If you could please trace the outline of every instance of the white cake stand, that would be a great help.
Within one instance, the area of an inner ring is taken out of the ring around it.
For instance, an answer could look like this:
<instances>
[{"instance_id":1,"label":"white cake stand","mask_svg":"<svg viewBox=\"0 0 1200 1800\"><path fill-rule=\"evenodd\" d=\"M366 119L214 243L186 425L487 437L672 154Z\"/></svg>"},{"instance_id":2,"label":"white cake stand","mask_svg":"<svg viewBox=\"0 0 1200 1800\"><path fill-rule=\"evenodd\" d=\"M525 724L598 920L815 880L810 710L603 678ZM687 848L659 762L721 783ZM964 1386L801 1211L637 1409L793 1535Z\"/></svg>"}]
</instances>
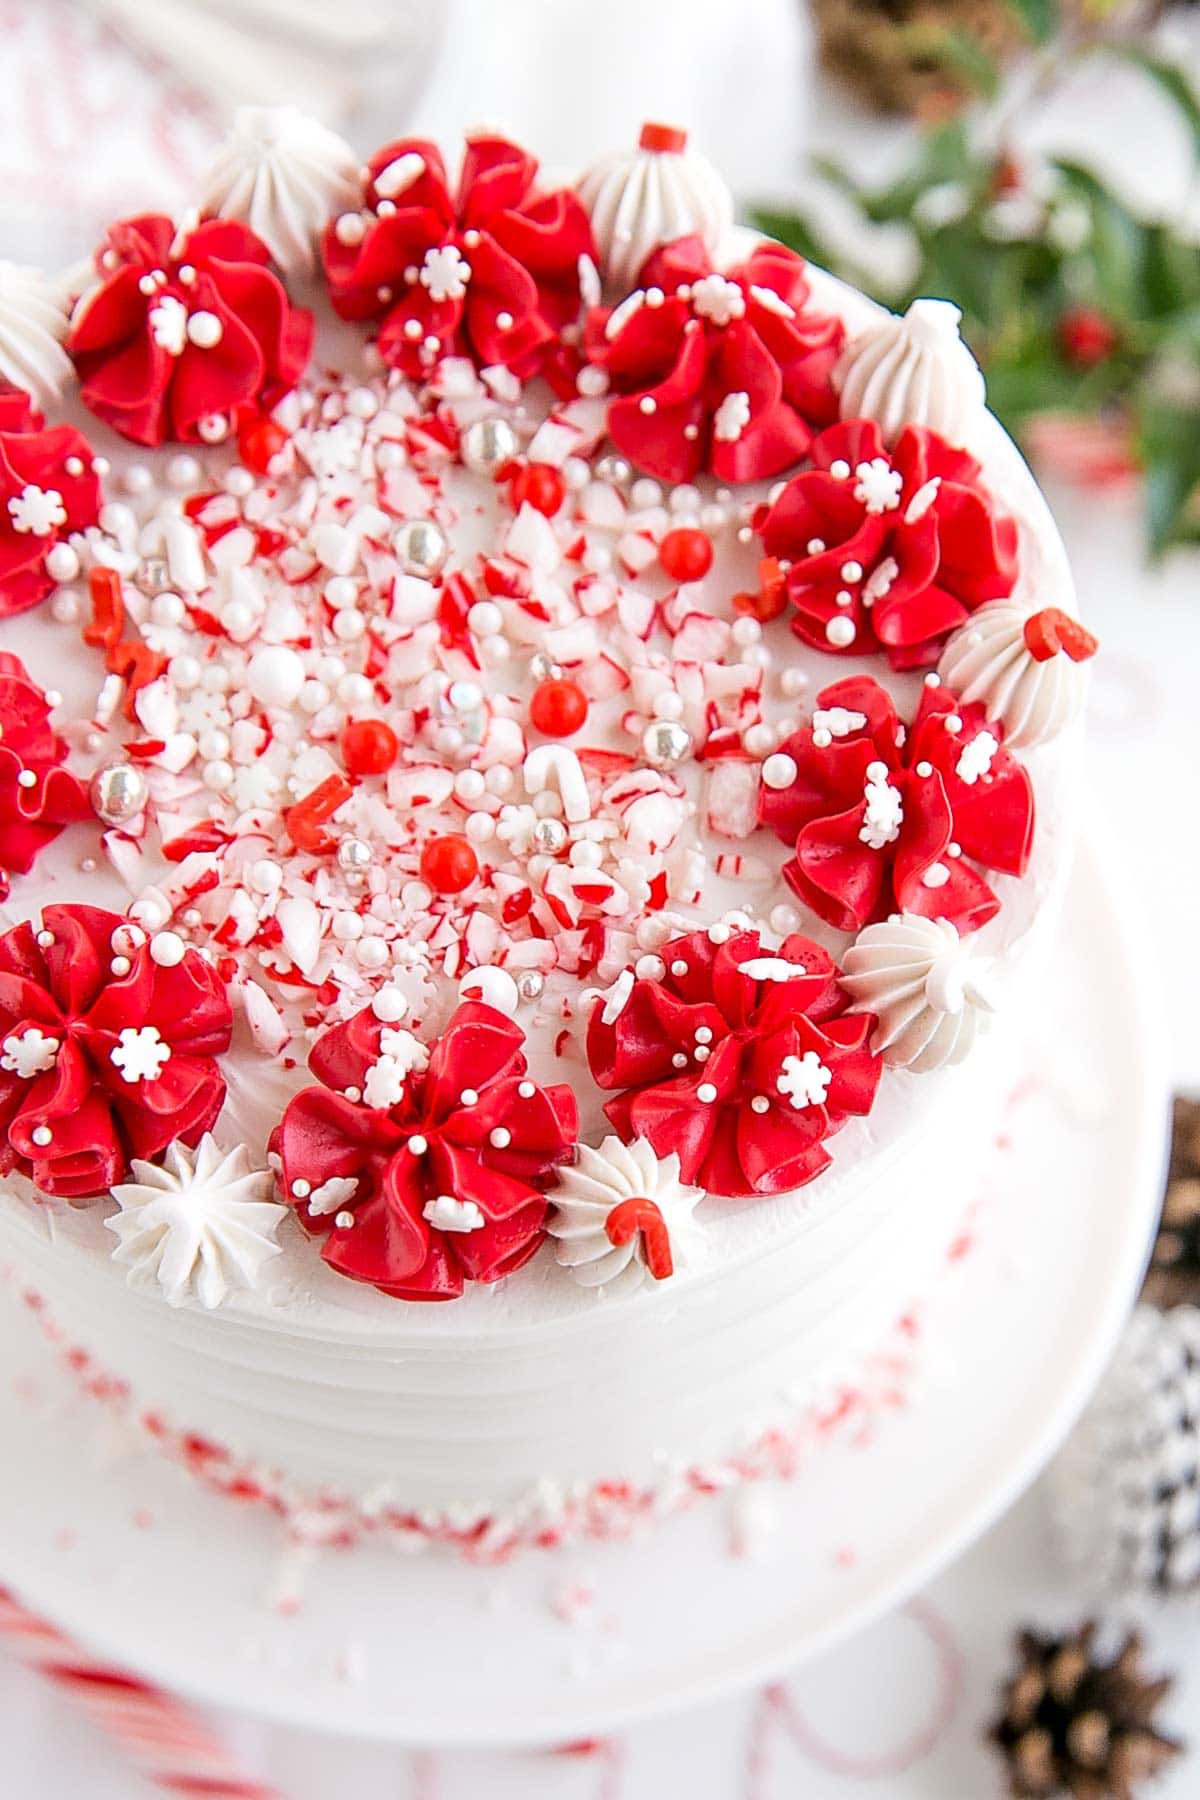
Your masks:
<instances>
[{"instance_id":1,"label":"white cake stand","mask_svg":"<svg viewBox=\"0 0 1200 1800\"><path fill-rule=\"evenodd\" d=\"M275 1522L205 1491L156 1455L122 1445L49 1358L37 1330L6 1295L0 1306L0 1443L0 1577L32 1606L116 1661L198 1699L299 1726L420 1744L547 1743L606 1733L652 1712L696 1704L815 1655L914 1591L983 1531L1033 1478L1066 1433L1107 1359L1135 1291L1157 1206L1165 1131L1161 1033L1136 941L1089 851L1074 875L1065 928L1029 1053L1030 1078L973 1229L975 1240L925 1312L932 1369L901 1409L880 1419L865 1441L825 1447L796 1482L712 1500L634 1542L554 1555L530 1552L501 1569L476 1568L442 1554L405 1557L381 1548L325 1553L303 1565L282 1546ZM738 1526L756 1553L732 1554Z\"/></svg>"}]
</instances>

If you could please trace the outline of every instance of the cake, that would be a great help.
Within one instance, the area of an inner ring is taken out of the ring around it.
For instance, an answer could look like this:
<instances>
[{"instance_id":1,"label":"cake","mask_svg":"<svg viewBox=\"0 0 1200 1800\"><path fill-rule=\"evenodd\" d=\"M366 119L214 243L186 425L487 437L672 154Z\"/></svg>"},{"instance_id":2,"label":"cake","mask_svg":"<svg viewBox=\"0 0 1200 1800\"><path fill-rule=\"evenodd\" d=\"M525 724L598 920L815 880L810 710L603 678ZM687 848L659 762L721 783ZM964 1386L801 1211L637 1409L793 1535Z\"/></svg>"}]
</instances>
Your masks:
<instances>
[{"instance_id":1,"label":"cake","mask_svg":"<svg viewBox=\"0 0 1200 1800\"><path fill-rule=\"evenodd\" d=\"M961 1243L1050 952L1077 819L1080 713L1093 640L1079 621L1061 543L1032 476L994 418L948 302L922 299L896 318L783 247L734 226L727 187L677 129L657 125L562 188L517 144L473 134L455 172L430 142L398 139L361 164L335 136L288 110L247 109L188 218L130 217L111 226L86 281L0 268L0 857L6 888L0 962L0 1265L87 1385L208 1482L338 1542L378 1533L490 1555L614 1532L760 1473L789 1473L912 1322Z\"/></svg>"}]
</instances>

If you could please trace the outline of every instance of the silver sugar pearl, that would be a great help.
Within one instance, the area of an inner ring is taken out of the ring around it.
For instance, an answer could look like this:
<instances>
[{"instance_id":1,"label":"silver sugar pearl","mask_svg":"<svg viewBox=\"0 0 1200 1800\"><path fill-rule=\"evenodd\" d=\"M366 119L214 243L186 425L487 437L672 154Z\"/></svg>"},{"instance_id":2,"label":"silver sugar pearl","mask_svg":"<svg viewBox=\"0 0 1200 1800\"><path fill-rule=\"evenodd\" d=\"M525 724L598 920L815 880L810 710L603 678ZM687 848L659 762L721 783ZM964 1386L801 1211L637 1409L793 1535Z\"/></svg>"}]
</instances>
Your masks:
<instances>
[{"instance_id":1,"label":"silver sugar pearl","mask_svg":"<svg viewBox=\"0 0 1200 1800\"><path fill-rule=\"evenodd\" d=\"M393 536L393 547L405 573L426 579L432 579L440 572L446 561L449 549L448 541L440 526L432 520L408 520L400 523Z\"/></svg>"},{"instance_id":2,"label":"silver sugar pearl","mask_svg":"<svg viewBox=\"0 0 1200 1800\"><path fill-rule=\"evenodd\" d=\"M362 840L348 835L340 841L336 855L339 866L347 874L353 876L362 876L372 864L372 852L369 845Z\"/></svg>"},{"instance_id":3,"label":"silver sugar pearl","mask_svg":"<svg viewBox=\"0 0 1200 1800\"><path fill-rule=\"evenodd\" d=\"M655 720L647 727L642 739L642 750L647 761L656 768L665 768L681 764L691 755L693 746L690 732L679 721Z\"/></svg>"},{"instance_id":4,"label":"silver sugar pearl","mask_svg":"<svg viewBox=\"0 0 1200 1800\"><path fill-rule=\"evenodd\" d=\"M597 480L619 487L626 485L633 479L633 468L626 458L610 454L599 459L594 468L594 475Z\"/></svg>"},{"instance_id":5,"label":"silver sugar pearl","mask_svg":"<svg viewBox=\"0 0 1200 1800\"><path fill-rule=\"evenodd\" d=\"M485 418L474 421L461 436L459 447L461 459L466 467L479 474L492 474L517 454L518 439L511 425L503 418Z\"/></svg>"},{"instance_id":6,"label":"silver sugar pearl","mask_svg":"<svg viewBox=\"0 0 1200 1800\"><path fill-rule=\"evenodd\" d=\"M531 676L536 683L560 678L563 672L561 666L551 659L544 650L537 650L531 657L529 667Z\"/></svg>"},{"instance_id":7,"label":"silver sugar pearl","mask_svg":"<svg viewBox=\"0 0 1200 1800\"><path fill-rule=\"evenodd\" d=\"M172 586L166 561L158 557L148 557L140 563L134 577L135 583L140 591L152 597Z\"/></svg>"},{"instance_id":8,"label":"silver sugar pearl","mask_svg":"<svg viewBox=\"0 0 1200 1800\"><path fill-rule=\"evenodd\" d=\"M537 970L525 970L517 978L516 984L519 996L522 1001L533 1002L541 998L544 991L545 981L543 974Z\"/></svg>"},{"instance_id":9,"label":"silver sugar pearl","mask_svg":"<svg viewBox=\"0 0 1200 1800\"><path fill-rule=\"evenodd\" d=\"M561 818L546 817L538 820L532 831L533 844L538 852L549 855L557 855L565 848L568 841L568 831Z\"/></svg>"},{"instance_id":10,"label":"silver sugar pearl","mask_svg":"<svg viewBox=\"0 0 1200 1800\"><path fill-rule=\"evenodd\" d=\"M92 777L89 786L89 797L94 810L103 823L112 826L124 825L136 818L144 809L148 798L148 786L145 774L137 765L126 762L117 762L99 768Z\"/></svg>"}]
</instances>

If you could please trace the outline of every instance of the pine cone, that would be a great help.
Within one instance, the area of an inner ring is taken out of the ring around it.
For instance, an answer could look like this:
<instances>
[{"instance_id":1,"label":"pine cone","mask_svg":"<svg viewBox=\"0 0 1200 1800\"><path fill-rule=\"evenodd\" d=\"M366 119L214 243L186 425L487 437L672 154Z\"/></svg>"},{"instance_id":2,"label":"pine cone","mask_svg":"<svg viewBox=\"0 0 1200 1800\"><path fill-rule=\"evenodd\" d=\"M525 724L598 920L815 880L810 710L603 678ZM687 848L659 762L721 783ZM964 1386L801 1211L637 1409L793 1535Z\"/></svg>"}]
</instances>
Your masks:
<instances>
[{"instance_id":1,"label":"pine cone","mask_svg":"<svg viewBox=\"0 0 1200 1800\"><path fill-rule=\"evenodd\" d=\"M1152 1305L1165 1308L1185 1303L1200 1304L1200 1103L1179 1096L1175 1099L1171 1155L1161 1221L1142 1297Z\"/></svg>"},{"instance_id":2,"label":"pine cone","mask_svg":"<svg viewBox=\"0 0 1200 1800\"><path fill-rule=\"evenodd\" d=\"M973 38L992 58L1003 59L1023 40L1018 11L1008 0L813 0L811 11L817 33L820 58L825 68L875 111L909 114L928 102L966 98L972 85L946 53L956 38Z\"/></svg>"},{"instance_id":3,"label":"pine cone","mask_svg":"<svg viewBox=\"0 0 1200 1800\"><path fill-rule=\"evenodd\" d=\"M1141 1784L1159 1773L1183 1747L1154 1729L1153 1716L1172 1685L1171 1679L1147 1680L1141 1672L1141 1640L1131 1632L1112 1663L1098 1662L1092 1651L1097 1626L1091 1621L1067 1637L1043 1637L1029 1629L1016 1638L1021 1665L1004 1690L1004 1710L988 1736L1006 1757L1013 1800L1048 1800L1063 1794L1074 1800L1135 1800Z\"/></svg>"},{"instance_id":4,"label":"pine cone","mask_svg":"<svg viewBox=\"0 0 1200 1800\"><path fill-rule=\"evenodd\" d=\"M1200 1309L1179 1306L1164 1314L1144 1305L1136 1310L1107 1374L1049 1474L1049 1490L1062 1554L1082 1580L1119 1591L1137 1588L1178 1593L1200 1588Z\"/></svg>"}]
</instances>

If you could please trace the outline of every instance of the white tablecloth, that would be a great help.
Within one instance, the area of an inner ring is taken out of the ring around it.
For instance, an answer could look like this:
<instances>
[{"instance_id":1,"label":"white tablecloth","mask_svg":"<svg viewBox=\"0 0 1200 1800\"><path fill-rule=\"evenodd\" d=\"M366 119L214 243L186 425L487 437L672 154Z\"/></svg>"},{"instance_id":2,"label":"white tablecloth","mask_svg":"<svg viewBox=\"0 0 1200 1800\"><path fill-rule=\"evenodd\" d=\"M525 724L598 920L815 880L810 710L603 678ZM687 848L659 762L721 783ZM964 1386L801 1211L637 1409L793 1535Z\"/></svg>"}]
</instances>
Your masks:
<instances>
[{"instance_id":1,"label":"white tablecloth","mask_svg":"<svg viewBox=\"0 0 1200 1800\"><path fill-rule=\"evenodd\" d=\"M294 1800L350 1793L361 1800L638 1800L684 1793L692 1800L981 1800L1002 1790L979 1736L1018 1621L1073 1623L1085 1603L1063 1583L1045 1540L1043 1508L1036 1493L920 1602L768 1694L743 1695L694 1718L645 1726L589 1755L406 1753L345 1746L228 1721L249 1767ZM734 7L725 0L607 0L603 9L569 0L456 0L439 61L413 121L375 117L356 133L362 144L414 123L447 140L483 116L508 122L551 160L571 165L598 147L627 140L643 115L685 119L745 193L784 188L814 119L844 147L891 155L893 142L813 101L801 17L790 0ZM1200 951L1197 947L1196 681L1200 666L1200 558L1178 557L1152 573L1141 562L1136 495L1054 493L1087 616L1105 642L1094 685L1092 780L1162 975L1177 1082L1200 1087ZM143 65L67 0L9 0L0 6L0 63L7 76L0 126L0 215L6 223L6 254L62 264L84 253L96 230L124 208L185 201L220 124L174 77ZM9 1800L134 1800L142 1788L115 1751L0 1650L0 1792ZM1154 1654L1185 1672L1173 1715L1182 1722L1200 1699L1200 1635L1183 1612L1151 1616ZM1162 1800L1184 1800L1198 1790L1194 1763L1161 1785ZM1145 127L1170 154L1172 131L1145 102ZM1098 115L1085 92L1073 117L1087 132ZM1140 136L1128 111L1122 119L1126 144Z\"/></svg>"}]
</instances>

